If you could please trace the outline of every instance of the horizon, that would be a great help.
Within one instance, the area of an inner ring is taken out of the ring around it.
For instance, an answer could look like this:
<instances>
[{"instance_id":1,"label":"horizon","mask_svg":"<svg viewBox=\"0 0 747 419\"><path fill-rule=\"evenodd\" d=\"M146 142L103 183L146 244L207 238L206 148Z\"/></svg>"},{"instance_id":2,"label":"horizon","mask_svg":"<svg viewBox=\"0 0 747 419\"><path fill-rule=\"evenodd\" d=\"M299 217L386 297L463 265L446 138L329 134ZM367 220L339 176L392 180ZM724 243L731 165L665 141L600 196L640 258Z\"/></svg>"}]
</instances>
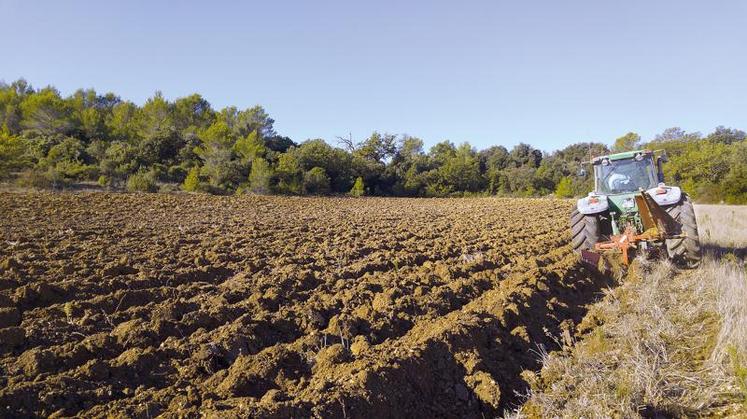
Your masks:
<instances>
[{"instance_id":1,"label":"horizon","mask_svg":"<svg viewBox=\"0 0 747 419\"><path fill-rule=\"evenodd\" d=\"M360 141L374 131L420 137L428 148L441 141L468 142L479 150L500 144L509 149L522 141L548 153L578 142L600 142L608 145L627 132L637 132L645 142L671 126L706 134L721 126L740 129L747 103L747 86L739 69L747 67L745 26L747 6L735 1L714 4L684 3L604 5L584 1L565 6L547 2L541 7L480 2L467 9L439 3L360 5L332 1L314 5L288 1L283 5L187 6L174 10L165 5L106 6L84 1L65 4L0 1L0 11L8 18L0 33L7 40L25 34L20 48L8 48L0 76L7 84L22 77L37 89L51 84L65 97L80 88L93 88L100 94L111 92L140 106L158 90L170 101L196 92L215 108L263 106L274 120L277 132L299 143L317 137L337 146L336 137L351 134ZM29 32L29 17L40 23Z\"/></svg>"}]
</instances>

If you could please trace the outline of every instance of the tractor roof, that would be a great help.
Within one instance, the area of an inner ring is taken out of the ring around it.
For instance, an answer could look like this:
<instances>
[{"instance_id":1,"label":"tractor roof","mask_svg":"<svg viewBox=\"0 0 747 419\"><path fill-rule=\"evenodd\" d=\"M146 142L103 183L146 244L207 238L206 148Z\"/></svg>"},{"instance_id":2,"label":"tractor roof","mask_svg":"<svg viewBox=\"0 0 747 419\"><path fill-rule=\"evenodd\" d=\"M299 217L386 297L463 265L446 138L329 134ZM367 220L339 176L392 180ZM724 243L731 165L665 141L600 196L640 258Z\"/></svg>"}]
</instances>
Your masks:
<instances>
[{"instance_id":1,"label":"tractor roof","mask_svg":"<svg viewBox=\"0 0 747 419\"><path fill-rule=\"evenodd\" d=\"M630 151L606 155L595 157L591 162L596 164L600 162L604 159L608 159L613 161L634 158L636 154L640 153L644 155L653 153L649 150L634 150Z\"/></svg>"}]
</instances>

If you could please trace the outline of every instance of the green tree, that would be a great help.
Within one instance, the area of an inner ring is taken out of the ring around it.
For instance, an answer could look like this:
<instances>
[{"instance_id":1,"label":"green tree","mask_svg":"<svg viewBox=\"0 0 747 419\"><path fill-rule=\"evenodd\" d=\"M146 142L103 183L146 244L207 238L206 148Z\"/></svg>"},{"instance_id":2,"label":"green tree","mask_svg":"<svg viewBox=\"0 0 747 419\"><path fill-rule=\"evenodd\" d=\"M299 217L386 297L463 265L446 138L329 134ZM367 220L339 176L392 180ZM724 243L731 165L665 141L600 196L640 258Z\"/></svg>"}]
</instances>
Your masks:
<instances>
[{"instance_id":1,"label":"green tree","mask_svg":"<svg viewBox=\"0 0 747 419\"><path fill-rule=\"evenodd\" d=\"M51 178L63 184L67 184L71 181L78 180L95 179L97 172L97 167L85 164L85 149L81 141L75 138L69 137L51 148L46 157L40 160L37 166L47 171Z\"/></svg>"},{"instance_id":2,"label":"green tree","mask_svg":"<svg viewBox=\"0 0 747 419\"><path fill-rule=\"evenodd\" d=\"M257 194L266 194L270 193L270 183L272 176L272 170L267 161L258 157L253 160L249 180L250 191Z\"/></svg>"},{"instance_id":3,"label":"green tree","mask_svg":"<svg viewBox=\"0 0 747 419\"><path fill-rule=\"evenodd\" d=\"M184 136L189 133L196 132L201 129L204 129L211 125L215 119L215 112L208 101L198 94L193 94L188 96L176 99L173 105L173 120L175 129Z\"/></svg>"},{"instance_id":4,"label":"green tree","mask_svg":"<svg viewBox=\"0 0 747 419\"><path fill-rule=\"evenodd\" d=\"M730 204L747 204L747 141L742 141L732 144L732 153L730 157L730 170L723 180L722 189L724 194L723 199Z\"/></svg>"},{"instance_id":5,"label":"green tree","mask_svg":"<svg viewBox=\"0 0 747 419\"><path fill-rule=\"evenodd\" d=\"M355 182L352 188L349 193L351 196L358 197L363 196L365 193L365 189L364 185L363 180L361 177L357 177Z\"/></svg>"},{"instance_id":6,"label":"green tree","mask_svg":"<svg viewBox=\"0 0 747 419\"><path fill-rule=\"evenodd\" d=\"M145 192L152 193L158 191L158 187L156 182L156 178L152 172L140 170L128 177L126 184L126 190L129 192Z\"/></svg>"},{"instance_id":7,"label":"green tree","mask_svg":"<svg viewBox=\"0 0 747 419\"><path fill-rule=\"evenodd\" d=\"M182 185L182 189L189 192L198 192L200 185L200 167L194 165L189 171Z\"/></svg>"},{"instance_id":8,"label":"green tree","mask_svg":"<svg viewBox=\"0 0 747 419\"><path fill-rule=\"evenodd\" d=\"M160 91L156 91L153 97L149 98L143 106L137 116L137 120L140 137L149 137L161 135L165 132L173 131L176 129L172 111L172 105L165 99Z\"/></svg>"},{"instance_id":9,"label":"green tree","mask_svg":"<svg viewBox=\"0 0 747 419\"><path fill-rule=\"evenodd\" d=\"M290 149L288 152L293 154L304 171L308 171L316 167L322 168L329 180L331 191L339 193L343 193L348 192L354 181L353 172L353 158L351 154L339 148L333 147L320 139L305 141L298 148Z\"/></svg>"},{"instance_id":10,"label":"green tree","mask_svg":"<svg viewBox=\"0 0 747 419\"><path fill-rule=\"evenodd\" d=\"M303 189L305 193L318 195L330 193L330 180L325 171L324 168L319 167L315 167L304 173L304 178Z\"/></svg>"},{"instance_id":11,"label":"green tree","mask_svg":"<svg viewBox=\"0 0 747 419\"><path fill-rule=\"evenodd\" d=\"M444 165L446 161L452 158L456 155L456 148L453 143L447 141L443 141L432 146L428 154L431 159L434 163L436 167Z\"/></svg>"},{"instance_id":12,"label":"green tree","mask_svg":"<svg viewBox=\"0 0 747 419\"><path fill-rule=\"evenodd\" d=\"M199 134L202 144L194 149L195 154L202 160L202 174L207 177L211 186L216 189L224 192L233 189L237 184L241 174L241 164L234 157L233 147L235 143L235 136L233 132L224 121L218 120L205 129L200 131Z\"/></svg>"},{"instance_id":13,"label":"green tree","mask_svg":"<svg viewBox=\"0 0 747 419\"><path fill-rule=\"evenodd\" d=\"M302 193L303 187L303 175L304 173L299 162L294 153L291 152L287 153L283 153L279 156L275 174L277 180L277 184L276 188L279 193L286 194L298 194Z\"/></svg>"},{"instance_id":14,"label":"green tree","mask_svg":"<svg viewBox=\"0 0 747 419\"><path fill-rule=\"evenodd\" d=\"M480 166L480 170L484 177L487 187L487 192L494 194L499 191L500 185L501 171L505 169L509 163L509 152L504 146L493 146L481 151L478 154L478 158Z\"/></svg>"},{"instance_id":15,"label":"green tree","mask_svg":"<svg viewBox=\"0 0 747 419\"><path fill-rule=\"evenodd\" d=\"M258 158L264 157L267 151L267 149L260 137L258 131L254 130L246 136L238 139L233 147L234 152L239 156L242 161L247 162L251 162Z\"/></svg>"},{"instance_id":16,"label":"green tree","mask_svg":"<svg viewBox=\"0 0 747 419\"><path fill-rule=\"evenodd\" d=\"M481 178L479 168L479 162L473 149L468 143L462 143L456 150L453 156L447 159L444 164L439 170L443 183L447 190L457 192L465 191L474 192L479 190L481 186Z\"/></svg>"},{"instance_id":17,"label":"green tree","mask_svg":"<svg viewBox=\"0 0 747 419\"><path fill-rule=\"evenodd\" d=\"M21 127L22 118L21 103L30 95L34 93L32 88L24 79L20 79L9 85L0 82L0 131L10 135L17 135L21 133L22 125Z\"/></svg>"},{"instance_id":18,"label":"green tree","mask_svg":"<svg viewBox=\"0 0 747 419\"><path fill-rule=\"evenodd\" d=\"M60 96L58 91L50 86L35 93L31 94L20 104L20 108L22 115L22 127L26 129L43 135L64 134L69 134L76 125L72 118L72 111L70 107Z\"/></svg>"},{"instance_id":19,"label":"green tree","mask_svg":"<svg viewBox=\"0 0 747 419\"><path fill-rule=\"evenodd\" d=\"M719 126L715 128L714 133L709 134L705 139L709 141L727 144L731 144L743 141L747 138L747 135L744 131L730 128L727 128L723 126Z\"/></svg>"},{"instance_id":20,"label":"green tree","mask_svg":"<svg viewBox=\"0 0 747 419\"><path fill-rule=\"evenodd\" d=\"M555 196L562 198L569 198L574 196L574 193L572 185L572 181L570 177L563 177L557 185L555 192Z\"/></svg>"},{"instance_id":21,"label":"green tree","mask_svg":"<svg viewBox=\"0 0 747 419\"><path fill-rule=\"evenodd\" d=\"M620 137L615 140L611 151L617 153L622 152L636 150L640 148L641 137L636 133L632 132L628 132L628 133Z\"/></svg>"},{"instance_id":22,"label":"green tree","mask_svg":"<svg viewBox=\"0 0 747 419\"><path fill-rule=\"evenodd\" d=\"M273 127L274 121L267 113L263 107L258 105L240 112L236 107L228 107L220 111L218 118L222 120L232 131L239 138L247 136L256 130L261 138L269 138L277 135Z\"/></svg>"},{"instance_id":23,"label":"green tree","mask_svg":"<svg viewBox=\"0 0 747 419\"><path fill-rule=\"evenodd\" d=\"M140 167L137 157L137 151L134 146L125 142L117 141L108 146L103 157L99 162L99 171L105 178L111 186L117 186L131 174L135 172Z\"/></svg>"},{"instance_id":24,"label":"green tree","mask_svg":"<svg viewBox=\"0 0 747 419\"><path fill-rule=\"evenodd\" d=\"M134 143L139 137L139 129L137 123L137 118L139 111L138 107L133 102L121 102L113 106L110 114L105 119L105 124L111 138L115 140Z\"/></svg>"},{"instance_id":25,"label":"green tree","mask_svg":"<svg viewBox=\"0 0 747 419\"><path fill-rule=\"evenodd\" d=\"M510 152L509 158L514 167L519 167L527 165L536 169L540 165L543 157L542 152L525 143L519 143Z\"/></svg>"},{"instance_id":26,"label":"green tree","mask_svg":"<svg viewBox=\"0 0 747 419\"><path fill-rule=\"evenodd\" d=\"M31 165L31 161L26 154L26 150L28 146L26 141L20 137L14 136L0 132L0 180L9 178L13 172L21 170Z\"/></svg>"}]
</instances>

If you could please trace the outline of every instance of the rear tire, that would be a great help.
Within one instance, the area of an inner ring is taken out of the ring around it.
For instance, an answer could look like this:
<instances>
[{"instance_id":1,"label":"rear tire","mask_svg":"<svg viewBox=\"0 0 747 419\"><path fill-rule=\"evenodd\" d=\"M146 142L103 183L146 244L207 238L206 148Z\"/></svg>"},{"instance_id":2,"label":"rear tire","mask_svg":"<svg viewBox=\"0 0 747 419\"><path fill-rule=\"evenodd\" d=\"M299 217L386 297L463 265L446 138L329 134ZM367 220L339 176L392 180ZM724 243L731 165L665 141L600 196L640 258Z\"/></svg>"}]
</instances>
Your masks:
<instances>
[{"instance_id":1,"label":"rear tire","mask_svg":"<svg viewBox=\"0 0 747 419\"><path fill-rule=\"evenodd\" d=\"M577 209L574 209L570 218L571 233L572 239L571 241L574 251L580 252L582 250L594 250L594 245L600 241L601 236L599 219L596 214L590 215L581 214Z\"/></svg>"},{"instance_id":2,"label":"rear tire","mask_svg":"<svg viewBox=\"0 0 747 419\"><path fill-rule=\"evenodd\" d=\"M683 193L683 196L679 203L664 208L671 217L680 224L678 234L683 234L687 237L666 240L666 247L669 258L681 267L690 268L695 268L699 266L702 258L696 219L692 203L687 195Z\"/></svg>"}]
</instances>

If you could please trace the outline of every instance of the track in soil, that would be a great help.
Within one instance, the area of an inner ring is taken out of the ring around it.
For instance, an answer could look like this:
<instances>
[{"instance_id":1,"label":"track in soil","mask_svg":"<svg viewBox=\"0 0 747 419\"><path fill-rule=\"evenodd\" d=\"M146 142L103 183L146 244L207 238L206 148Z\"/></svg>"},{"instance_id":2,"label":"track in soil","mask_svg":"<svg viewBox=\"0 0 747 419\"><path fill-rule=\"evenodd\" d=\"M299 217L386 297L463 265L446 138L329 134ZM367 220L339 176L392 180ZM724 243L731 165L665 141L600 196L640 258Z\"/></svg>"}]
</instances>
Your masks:
<instances>
[{"instance_id":1,"label":"track in soil","mask_svg":"<svg viewBox=\"0 0 747 419\"><path fill-rule=\"evenodd\" d=\"M135 417L211 414L226 416L464 416L496 415L518 401L515 392L525 389L520 370L537 368L537 345L552 346L551 336L583 315L585 306L607 282L580 267L569 246L566 220L570 202L532 199L384 199L233 197L190 195L40 194L0 194L0 388L0 412L14 416L78 415L103 416L113 412Z\"/></svg>"}]
</instances>

